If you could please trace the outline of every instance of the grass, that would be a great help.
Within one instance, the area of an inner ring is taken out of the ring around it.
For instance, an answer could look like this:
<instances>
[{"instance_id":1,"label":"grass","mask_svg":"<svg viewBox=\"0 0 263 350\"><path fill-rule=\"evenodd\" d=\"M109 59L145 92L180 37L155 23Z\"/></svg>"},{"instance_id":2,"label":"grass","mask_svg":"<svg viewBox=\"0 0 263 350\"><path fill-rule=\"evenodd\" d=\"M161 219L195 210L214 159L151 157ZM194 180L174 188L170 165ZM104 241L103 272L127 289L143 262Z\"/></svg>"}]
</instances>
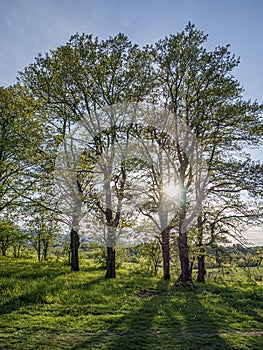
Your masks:
<instances>
[{"instance_id":1,"label":"grass","mask_svg":"<svg viewBox=\"0 0 263 350\"><path fill-rule=\"evenodd\" d=\"M263 349L262 311L263 293L263 282L246 282L246 274L237 271L215 282L217 274L213 271L209 282L193 291L175 287L173 282L168 283L157 277L150 277L131 267L119 269L117 280L104 280L104 272L91 264L82 266L82 271L78 273L69 273L69 267L57 262L40 264L33 261L8 258L0 258L1 267L0 290L1 299L0 316L0 349L39 349L43 350L62 349L153 350L165 350L184 349L188 350L229 349Z\"/></svg>"}]
</instances>

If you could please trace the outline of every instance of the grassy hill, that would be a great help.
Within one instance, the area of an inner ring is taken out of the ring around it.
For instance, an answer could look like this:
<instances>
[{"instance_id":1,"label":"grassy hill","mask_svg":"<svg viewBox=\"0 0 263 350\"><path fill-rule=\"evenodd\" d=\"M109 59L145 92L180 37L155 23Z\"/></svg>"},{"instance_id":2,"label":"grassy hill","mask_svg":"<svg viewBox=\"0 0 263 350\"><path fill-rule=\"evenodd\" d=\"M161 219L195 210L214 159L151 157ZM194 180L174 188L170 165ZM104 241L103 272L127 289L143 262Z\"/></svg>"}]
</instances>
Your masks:
<instances>
[{"instance_id":1,"label":"grassy hill","mask_svg":"<svg viewBox=\"0 0 263 350\"><path fill-rule=\"evenodd\" d=\"M0 286L1 299L0 314L0 349L39 349L44 350L61 349L158 350L187 349L191 350L220 349L263 349L263 332L262 328L263 314L263 287L262 278L255 278L260 281L247 282L247 272L237 268L222 276L218 270L209 271L209 281L204 285L197 285L197 289L187 290L174 286L174 281L166 282L159 277L151 277L140 271L136 264L126 265L119 270L117 280L104 280L104 272L91 263L82 266L82 272L70 274L68 266L58 262L38 263L32 260L8 258L0 258L1 269ZM252 270L254 276L262 276L263 270Z\"/></svg>"}]
</instances>

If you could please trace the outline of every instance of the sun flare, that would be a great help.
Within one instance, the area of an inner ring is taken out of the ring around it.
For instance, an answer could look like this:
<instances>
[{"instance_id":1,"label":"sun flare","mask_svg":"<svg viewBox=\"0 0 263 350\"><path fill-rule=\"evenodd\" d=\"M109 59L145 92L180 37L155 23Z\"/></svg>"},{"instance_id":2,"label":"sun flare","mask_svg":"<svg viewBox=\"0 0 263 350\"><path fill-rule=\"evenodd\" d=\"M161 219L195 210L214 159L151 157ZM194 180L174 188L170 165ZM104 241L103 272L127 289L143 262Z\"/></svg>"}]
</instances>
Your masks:
<instances>
[{"instance_id":1,"label":"sun flare","mask_svg":"<svg viewBox=\"0 0 263 350\"><path fill-rule=\"evenodd\" d=\"M170 197L175 197L179 196L179 191L180 189L178 184L173 183L169 183L168 185L164 187L164 190L165 194L169 196Z\"/></svg>"}]
</instances>

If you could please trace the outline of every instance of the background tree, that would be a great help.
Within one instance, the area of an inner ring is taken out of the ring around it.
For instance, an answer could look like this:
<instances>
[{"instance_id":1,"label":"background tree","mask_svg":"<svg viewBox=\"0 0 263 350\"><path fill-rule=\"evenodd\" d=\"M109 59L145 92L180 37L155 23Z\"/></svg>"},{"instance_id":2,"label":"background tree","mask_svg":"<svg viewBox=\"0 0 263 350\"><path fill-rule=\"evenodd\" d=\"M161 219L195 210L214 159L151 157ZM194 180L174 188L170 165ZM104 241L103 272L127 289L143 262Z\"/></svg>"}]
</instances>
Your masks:
<instances>
[{"instance_id":1,"label":"background tree","mask_svg":"<svg viewBox=\"0 0 263 350\"><path fill-rule=\"evenodd\" d=\"M11 220L5 219L5 220L0 222L0 248L3 256L6 256L6 253L9 248L16 244L18 236L18 234L21 234L19 229Z\"/></svg>"},{"instance_id":2,"label":"background tree","mask_svg":"<svg viewBox=\"0 0 263 350\"><path fill-rule=\"evenodd\" d=\"M35 115L36 102L26 95L24 89L18 85L5 89L0 87L0 181L0 211L10 208L10 210L21 204L24 195L35 190L37 181L36 175L38 171L38 167L35 162L36 158L40 151L39 146L43 141L43 136L41 132L41 125Z\"/></svg>"},{"instance_id":3,"label":"background tree","mask_svg":"<svg viewBox=\"0 0 263 350\"><path fill-rule=\"evenodd\" d=\"M24 227L25 227L28 240L31 243L37 254L38 261L47 260L48 258L48 253L50 249L55 242L59 231L57 215L53 212L43 211L38 212L27 212L25 219Z\"/></svg>"},{"instance_id":4,"label":"background tree","mask_svg":"<svg viewBox=\"0 0 263 350\"><path fill-rule=\"evenodd\" d=\"M143 244L137 246L136 249L138 252L137 256L141 259L140 263L145 267L146 267L149 272L154 275L157 275L159 266L161 265L162 261L162 250L161 245L158 239L156 239L151 242L147 242Z\"/></svg>"}]
</instances>

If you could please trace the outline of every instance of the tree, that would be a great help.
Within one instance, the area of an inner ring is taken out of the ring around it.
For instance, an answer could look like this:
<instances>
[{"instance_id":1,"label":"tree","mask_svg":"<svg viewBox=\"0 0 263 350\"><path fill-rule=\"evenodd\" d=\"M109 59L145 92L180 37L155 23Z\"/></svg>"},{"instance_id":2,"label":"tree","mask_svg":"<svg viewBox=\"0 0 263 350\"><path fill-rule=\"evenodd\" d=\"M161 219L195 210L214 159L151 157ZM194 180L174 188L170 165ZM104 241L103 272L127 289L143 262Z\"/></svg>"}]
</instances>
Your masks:
<instances>
[{"instance_id":1,"label":"tree","mask_svg":"<svg viewBox=\"0 0 263 350\"><path fill-rule=\"evenodd\" d=\"M198 217L197 233L196 238L197 240L196 245L199 251L198 260L198 282L204 282L205 278L205 252L210 245L212 248L216 241L228 238L236 240L244 244L246 243L244 233L247 228L256 224L260 225L262 222L260 199L261 194L260 189L261 185L260 180L259 165L252 162L249 158L244 161L236 160L232 158L230 162L225 161L215 164L213 173L210 176L209 190L206 202L204 204L202 211Z\"/></svg>"},{"instance_id":2,"label":"tree","mask_svg":"<svg viewBox=\"0 0 263 350\"><path fill-rule=\"evenodd\" d=\"M146 264L147 267L149 272L155 275L157 275L159 265L160 265L162 261L162 257L161 246L159 240L156 239L151 242L147 242L143 244L136 246L136 250L138 251L138 257L142 259L142 265Z\"/></svg>"},{"instance_id":3,"label":"tree","mask_svg":"<svg viewBox=\"0 0 263 350\"><path fill-rule=\"evenodd\" d=\"M242 244L246 244L245 231L249 225L250 221L254 219L258 216L257 209L249 207L249 205L242 202L238 195L232 193L227 196L223 196L220 198L211 199L211 196L208 197L210 201L204 204L201 212L198 217L197 225L193 239L193 247L194 253L197 257L198 267L198 273L197 282L205 282L205 276L206 272L205 263L205 259L208 253L216 249L219 244L229 243L234 240L238 241Z\"/></svg>"},{"instance_id":4,"label":"tree","mask_svg":"<svg viewBox=\"0 0 263 350\"><path fill-rule=\"evenodd\" d=\"M21 255L21 250L27 246L27 242L28 243L26 234L19 228L17 226L17 228L14 233L14 238L12 246L13 246L13 254L14 258L19 258Z\"/></svg>"},{"instance_id":5,"label":"tree","mask_svg":"<svg viewBox=\"0 0 263 350\"><path fill-rule=\"evenodd\" d=\"M99 108L129 101L141 101L149 90L148 55L130 42L125 35L120 34L115 37L99 42L98 38L94 38L90 35L81 35L75 34L66 45L52 51L43 58L40 54L35 63L26 68L20 76L20 80L28 87L32 95L45 106L45 113L49 113L49 124L54 126L58 135L62 139L77 121L85 120L86 126L95 132L94 115ZM72 266L72 270L78 270L77 254L79 237L78 232L78 218L73 216L71 226L71 232ZM115 253L114 247L108 247L108 270L106 277L114 278L115 274L113 266ZM109 209L107 212L108 222L112 221ZM107 181L105 177L105 186Z\"/></svg>"},{"instance_id":6,"label":"tree","mask_svg":"<svg viewBox=\"0 0 263 350\"><path fill-rule=\"evenodd\" d=\"M143 151L143 157L141 157L140 168L135 168L136 175L134 177L137 198L136 203L137 210L154 225L149 242L152 247L152 237L159 240L162 248L163 272L163 276L165 280L170 280L170 231L175 227L177 219L177 205L175 197L178 197L178 193L169 193L172 183L173 189L176 189L177 173L176 163L172 153L172 147L168 147L167 142L167 138L170 142L171 135L167 134L167 130L162 130L164 125L166 124L164 118L169 119L170 116L167 112L165 117L164 114L158 124L157 120L151 121L154 126L150 125L144 126L141 132L136 131L135 136L139 141ZM151 226L146 220L146 224L149 230ZM139 192L138 185L141 181Z\"/></svg>"},{"instance_id":7,"label":"tree","mask_svg":"<svg viewBox=\"0 0 263 350\"><path fill-rule=\"evenodd\" d=\"M28 239L31 243L37 254L38 261L47 260L48 258L48 252L51 246L55 242L56 236L59 230L58 225L58 220L55 213L41 210L43 211L37 212L28 212L25 218L25 222L26 234Z\"/></svg>"},{"instance_id":8,"label":"tree","mask_svg":"<svg viewBox=\"0 0 263 350\"><path fill-rule=\"evenodd\" d=\"M228 153L235 153L248 138L258 138L262 129L262 122L260 122L260 114L263 107L255 103L243 101L241 93L242 89L230 72L240 63L229 51L229 47L218 47L213 51L209 52L203 47L208 37L189 23L183 32L158 41L152 50L156 67L156 72L159 82L159 89L161 98L172 111L176 120L183 120L200 141L203 148L203 155L207 161L209 173L212 174L220 164L224 164L224 159ZM189 190L193 184L193 172L189 164L189 160L178 146L177 152L181 185L186 190L182 194L179 218L179 235L178 242L181 265L181 274L178 281L184 283L191 283L192 279L189 258L188 232L189 226L186 220L188 205L187 205ZM208 177L204 188L209 188L209 182ZM216 174L213 179L217 180Z\"/></svg>"},{"instance_id":9,"label":"tree","mask_svg":"<svg viewBox=\"0 0 263 350\"><path fill-rule=\"evenodd\" d=\"M8 208L12 209L21 203L24 195L35 189L37 169L35 163L36 157L39 151L39 146L43 141L39 122L35 116L35 112L36 102L26 95L24 89L18 85L17 86L6 88L0 88L0 181L0 211L7 210Z\"/></svg>"},{"instance_id":10,"label":"tree","mask_svg":"<svg viewBox=\"0 0 263 350\"><path fill-rule=\"evenodd\" d=\"M0 222L0 248L3 256L6 256L6 252L16 241L18 232L20 231L19 229L12 221L8 220L5 220Z\"/></svg>"}]
</instances>

